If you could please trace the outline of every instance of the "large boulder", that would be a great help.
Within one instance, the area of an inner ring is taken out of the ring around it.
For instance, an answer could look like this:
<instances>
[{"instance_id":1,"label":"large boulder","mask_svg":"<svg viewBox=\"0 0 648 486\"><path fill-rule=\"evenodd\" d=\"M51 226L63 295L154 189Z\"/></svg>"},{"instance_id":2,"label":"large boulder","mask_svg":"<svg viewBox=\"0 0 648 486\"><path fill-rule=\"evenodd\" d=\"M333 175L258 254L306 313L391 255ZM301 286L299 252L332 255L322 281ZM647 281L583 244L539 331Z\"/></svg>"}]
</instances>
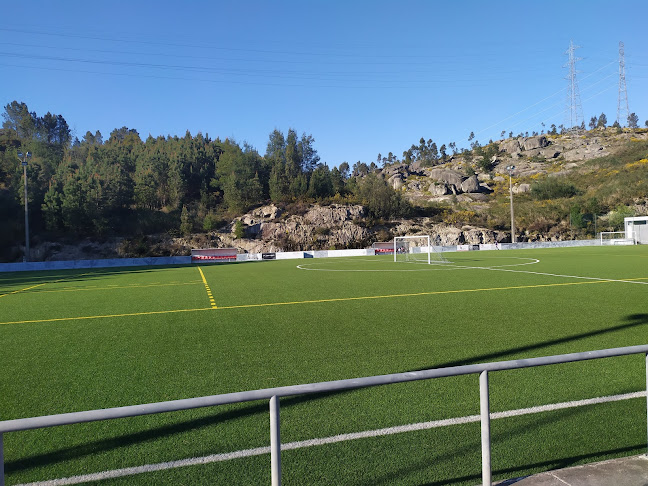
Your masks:
<instances>
[{"instance_id":1,"label":"large boulder","mask_svg":"<svg viewBox=\"0 0 648 486\"><path fill-rule=\"evenodd\" d=\"M504 142L503 142L499 145L500 149L501 150L507 153L511 154L520 152L521 148L519 143L517 139L511 139Z\"/></svg>"},{"instance_id":2,"label":"large boulder","mask_svg":"<svg viewBox=\"0 0 648 486\"><path fill-rule=\"evenodd\" d=\"M531 191L531 186L528 184L521 184L517 185L512 186L512 192L516 194L525 193L527 193Z\"/></svg>"},{"instance_id":3,"label":"large boulder","mask_svg":"<svg viewBox=\"0 0 648 486\"><path fill-rule=\"evenodd\" d=\"M396 174L409 174L409 168L407 164L399 164L397 165L392 165L385 167L382 171L385 177L388 178Z\"/></svg>"},{"instance_id":4,"label":"large boulder","mask_svg":"<svg viewBox=\"0 0 648 486\"><path fill-rule=\"evenodd\" d=\"M434 182L430 184L428 191L434 196L441 196L449 194L450 192L447 185L444 183L440 183Z\"/></svg>"},{"instance_id":5,"label":"large boulder","mask_svg":"<svg viewBox=\"0 0 648 486\"><path fill-rule=\"evenodd\" d=\"M550 144L545 136L535 136L521 139L520 144L524 151L547 147Z\"/></svg>"},{"instance_id":6,"label":"large boulder","mask_svg":"<svg viewBox=\"0 0 648 486\"><path fill-rule=\"evenodd\" d=\"M430 178L460 187L462 182L466 178L460 172L449 169L438 168L434 168L430 170L429 169L428 174Z\"/></svg>"},{"instance_id":7,"label":"large boulder","mask_svg":"<svg viewBox=\"0 0 648 486\"><path fill-rule=\"evenodd\" d=\"M271 204L256 209L250 212L250 216L257 219L261 218L262 219L268 219L273 220L280 216L283 211L279 208L273 204Z\"/></svg>"},{"instance_id":8,"label":"large boulder","mask_svg":"<svg viewBox=\"0 0 648 486\"><path fill-rule=\"evenodd\" d=\"M474 175L464 180L461 184L461 188L462 192L467 193L479 192L480 188L479 180L476 175Z\"/></svg>"},{"instance_id":9,"label":"large boulder","mask_svg":"<svg viewBox=\"0 0 648 486\"><path fill-rule=\"evenodd\" d=\"M542 149L539 154L547 159L552 159L557 158L560 154L561 152L555 148L551 147L547 147L549 148Z\"/></svg>"},{"instance_id":10,"label":"large boulder","mask_svg":"<svg viewBox=\"0 0 648 486\"><path fill-rule=\"evenodd\" d=\"M423 186L422 185L421 181L417 180L413 180L415 181L410 182L407 184L407 188L408 190L417 191L421 191Z\"/></svg>"},{"instance_id":11,"label":"large boulder","mask_svg":"<svg viewBox=\"0 0 648 486\"><path fill-rule=\"evenodd\" d=\"M312 206L304 216L305 223L306 222L319 227L334 225L338 225L344 222L364 217L365 213L363 205L355 205L350 206L333 204L329 206L322 206L316 205Z\"/></svg>"},{"instance_id":12,"label":"large boulder","mask_svg":"<svg viewBox=\"0 0 648 486\"><path fill-rule=\"evenodd\" d=\"M390 177L388 181L392 186L394 190L400 190L404 185L403 177L399 174L397 174L391 177Z\"/></svg>"}]
</instances>

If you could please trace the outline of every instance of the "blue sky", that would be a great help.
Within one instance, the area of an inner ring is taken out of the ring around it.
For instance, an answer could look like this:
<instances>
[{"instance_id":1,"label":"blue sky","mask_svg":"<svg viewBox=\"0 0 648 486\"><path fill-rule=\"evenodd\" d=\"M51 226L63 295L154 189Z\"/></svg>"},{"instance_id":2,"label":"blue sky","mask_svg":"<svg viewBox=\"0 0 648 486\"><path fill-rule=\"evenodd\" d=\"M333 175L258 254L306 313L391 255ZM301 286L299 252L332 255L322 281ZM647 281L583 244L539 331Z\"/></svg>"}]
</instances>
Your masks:
<instances>
[{"instance_id":1,"label":"blue sky","mask_svg":"<svg viewBox=\"0 0 648 486\"><path fill-rule=\"evenodd\" d=\"M464 148L471 130L481 143L500 138L501 131L519 133L567 123L567 50L571 41L578 46L577 76L584 120L604 112L610 124L616 119L619 75L619 40L624 42L629 109L639 116L641 127L648 118L648 57L645 28L647 1L486 1L251 1L61 2L25 0L3 4L3 21L0 30L0 102L23 101L39 115L49 112L63 115L79 138L87 131L100 130L106 139L114 127L136 128L144 140L149 135L184 135L187 130L249 143L264 154L270 132L276 128L285 132L290 128L313 135L320 157L330 165L375 161L377 153L399 155L422 137Z\"/></svg>"}]
</instances>

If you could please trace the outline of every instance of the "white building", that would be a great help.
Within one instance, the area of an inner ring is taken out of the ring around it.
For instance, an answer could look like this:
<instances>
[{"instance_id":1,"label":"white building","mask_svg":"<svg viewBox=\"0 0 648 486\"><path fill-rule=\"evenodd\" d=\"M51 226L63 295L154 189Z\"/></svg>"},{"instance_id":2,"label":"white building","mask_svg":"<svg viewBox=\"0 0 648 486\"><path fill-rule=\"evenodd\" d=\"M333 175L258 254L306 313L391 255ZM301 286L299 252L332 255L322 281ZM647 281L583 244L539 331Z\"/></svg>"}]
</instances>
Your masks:
<instances>
[{"instance_id":1,"label":"white building","mask_svg":"<svg viewBox=\"0 0 648 486\"><path fill-rule=\"evenodd\" d=\"M640 216L638 217L628 217L624 218L626 239L632 239L637 244L648 244L648 216Z\"/></svg>"}]
</instances>

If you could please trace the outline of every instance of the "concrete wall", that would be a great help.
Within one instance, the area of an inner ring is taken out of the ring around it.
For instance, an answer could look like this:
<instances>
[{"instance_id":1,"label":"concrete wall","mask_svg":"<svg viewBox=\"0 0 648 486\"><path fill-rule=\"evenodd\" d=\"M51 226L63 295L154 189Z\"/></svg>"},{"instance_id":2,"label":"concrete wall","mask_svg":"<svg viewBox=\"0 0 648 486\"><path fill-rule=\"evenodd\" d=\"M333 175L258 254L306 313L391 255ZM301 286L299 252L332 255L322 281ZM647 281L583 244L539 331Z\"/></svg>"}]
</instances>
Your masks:
<instances>
[{"instance_id":1,"label":"concrete wall","mask_svg":"<svg viewBox=\"0 0 648 486\"><path fill-rule=\"evenodd\" d=\"M591 240L572 240L564 241L542 242L530 242L504 243L499 245L504 249L524 249L547 248L581 247L586 246L600 246L600 240L596 239Z\"/></svg>"},{"instance_id":2,"label":"concrete wall","mask_svg":"<svg viewBox=\"0 0 648 486\"><path fill-rule=\"evenodd\" d=\"M64 261L31 262L11 263L0 263L0 272L38 271L77 269L117 267L140 266L175 265L187 265L191 264L191 256L182 256L180 257L158 257L88 260Z\"/></svg>"},{"instance_id":3,"label":"concrete wall","mask_svg":"<svg viewBox=\"0 0 648 486\"><path fill-rule=\"evenodd\" d=\"M183 256L181 257L159 257L66 261L31 262L15 263L0 263L0 272L38 271L95 268L162 265L191 265L191 256ZM276 252L274 257L278 260L291 259L341 257L364 256L375 256L375 249L349 249L342 250L303 251L291 252ZM496 245L502 250L515 249L556 248L591 246L601 246L601 240L595 240L577 240L550 242L534 242L504 243ZM237 262L254 261L262 261L262 253L246 253L237 255ZM436 251L450 252L457 251L458 247L454 246L439 247L435 246ZM479 245L481 250L488 250L495 249L495 245Z\"/></svg>"}]
</instances>

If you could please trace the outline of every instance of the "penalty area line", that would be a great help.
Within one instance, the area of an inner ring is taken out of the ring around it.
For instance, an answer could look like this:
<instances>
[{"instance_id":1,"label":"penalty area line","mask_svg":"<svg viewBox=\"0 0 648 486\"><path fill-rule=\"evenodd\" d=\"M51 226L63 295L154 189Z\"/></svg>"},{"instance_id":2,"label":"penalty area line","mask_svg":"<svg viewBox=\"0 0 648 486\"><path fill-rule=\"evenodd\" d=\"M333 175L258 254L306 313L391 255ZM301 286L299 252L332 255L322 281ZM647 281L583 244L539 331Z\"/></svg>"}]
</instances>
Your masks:
<instances>
[{"instance_id":1,"label":"penalty area line","mask_svg":"<svg viewBox=\"0 0 648 486\"><path fill-rule=\"evenodd\" d=\"M213 310L212 306L207 308L182 309L159 311L153 311L107 315L85 316L52 318L33 320L29 320L5 322L0 322L0 325L23 324L53 322L64 321L85 320L109 318L125 317L140 316L153 315L188 312L195 312Z\"/></svg>"},{"instance_id":2,"label":"penalty area line","mask_svg":"<svg viewBox=\"0 0 648 486\"><path fill-rule=\"evenodd\" d=\"M0 298L10 295L15 294L22 292L24 292L32 289L38 287L45 285L45 283L40 283L42 284L37 284L29 287L17 290L0 295Z\"/></svg>"},{"instance_id":3,"label":"penalty area line","mask_svg":"<svg viewBox=\"0 0 648 486\"><path fill-rule=\"evenodd\" d=\"M63 478L20 484L16 486L63 486L123 477L196 465L200 465L262 455L270 454L270 446L261 447L211 455L117 469ZM403 433L478 422L482 419L479 414L452 418L344 434L281 444L281 451L293 450L342 442L361 439L381 437ZM491 420L528 415L559 410L646 397L645 391L564 402L506 411L489 413Z\"/></svg>"},{"instance_id":4,"label":"penalty area line","mask_svg":"<svg viewBox=\"0 0 648 486\"><path fill-rule=\"evenodd\" d=\"M232 305L216 307L210 290L209 294L211 307L203 308L185 309L131 313L104 315L51 318L31 320L0 322L0 325L23 324L65 321L84 320L123 317L154 315L187 312L194 312L212 310L228 310L295 305L371 300L416 297L453 294L498 291L531 289L536 288L542 288L609 283L612 280L588 280L588 281L556 283L502 287L448 290L386 295L347 297L298 301Z\"/></svg>"},{"instance_id":5,"label":"penalty area line","mask_svg":"<svg viewBox=\"0 0 648 486\"><path fill-rule=\"evenodd\" d=\"M409 293L353 297L345 297L325 299L320 299L300 301L280 302L252 304L245 304L226 306L222 306L217 309L221 310L242 309L248 308L309 304L336 302L344 302L368 300L414 297L466 293L497 291L510 290L518 290L549 287L556 287L591 284L608 283L610 280L602 280L598 281L572 282L515 286L486 288L449 290Z\"/></svg>"}]
</instances>

